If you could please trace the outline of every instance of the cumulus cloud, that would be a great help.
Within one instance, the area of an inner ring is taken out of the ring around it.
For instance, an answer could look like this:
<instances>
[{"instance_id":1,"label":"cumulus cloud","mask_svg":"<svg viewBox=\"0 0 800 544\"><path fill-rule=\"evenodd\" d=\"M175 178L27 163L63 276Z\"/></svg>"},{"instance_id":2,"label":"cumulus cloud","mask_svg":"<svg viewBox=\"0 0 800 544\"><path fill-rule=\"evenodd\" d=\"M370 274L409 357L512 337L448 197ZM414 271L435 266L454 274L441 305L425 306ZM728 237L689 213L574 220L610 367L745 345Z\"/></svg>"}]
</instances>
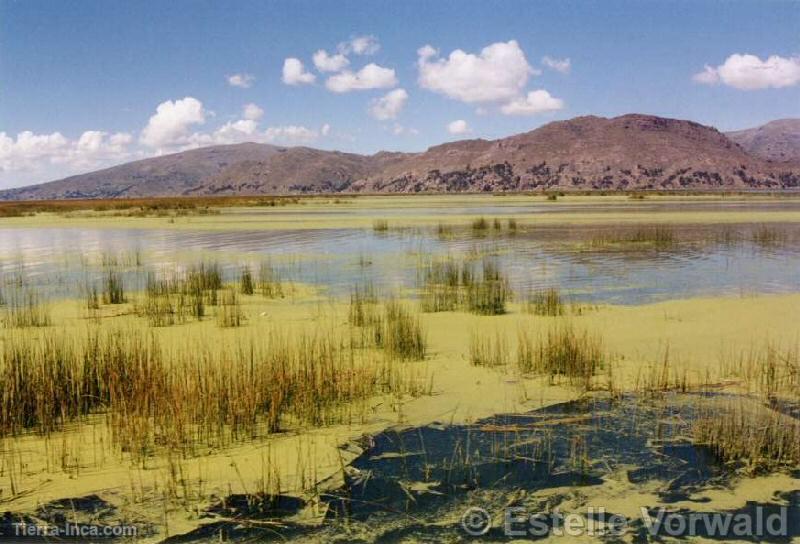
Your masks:
<instances>
[{"instance_id":1,"label":"cumulus cloud","mask_svg":"<svg viewBox=\"0 0 800 544\"><path fill-rule=\"evenodd\" d=\"M168 148L185 144L190 134L190 128L194 125L205 123L206 114L202 102L192 97L186 97L179 100L162 102L157 108L155 114L151 116L140 136L140 142L145 146L156 149Z\"/></svg>"},{"instance_id":2,"label":"cumulus cloud","mask_svg":"<svg viewBox=\"0 0 800 544\"><path fill-rule=\"evenodd\" d=\"M524 53L515 40L492 44L482 49L478 55L465 52L459 49L453 50L447 58L439 58L436 50L428 44L418 50L419 85L424 88L467 103L496 102L511 100L519 95L527 83L529 76L536 73L527 60Z\"/></svg>"},{"instance_id":3,"label":"cumulus cloud","mask_svg":"<svg viewBox=\"0 0 800 544\"><path fill-rule=\"evenodd\" d=\"M377 53L380 49L380 44L377 38L371 35L353 37L350 41L339 43L338 49L342 54L371 55Z\"/></svg>"},{"instance_id":4,"label":"cumulus cloud","mask_svg":"<svg viewBox=\"0 0 800 544\"><path fill-rule=\"evenodd\" d=\"M569 58L561 59L553 58L548 56L544 56L541 61L544 66L550 69L554 70L563 74L568 74L571 69L571 61Z\"/></svg>"},{"instance_id":5,"label":"cumulus cloud","mask_svg":"<svg viewBox=\"0 0 800 544\"><path fill-rule=\"evenodd\" d=\"M542 89L528 92L526 96L516 98L501 107L501 111L507 115L531 115L559 110L563 108L564 104L563 100L552 97L548 91Z\"/></svg>"},{"instance_id":6,"label":"cumulus cloud","mask_svg":"<svg viewBox=\"0 0 800 544\"><path fill-rule=\"evenodd\" d=\"M103 131L91 130L83 132L77 139L72 140L57 132L46 134L36 134L30 131L22 131L15 137L0 131L0 181L20 183L67 176L82 170L95 169L130 158L132 154L130 147L134 137L127 133L118 133L110 134Z\"/></svg>"},{"instance_id":7,"label":"cumulus cloud","mask_svg":"<svg viewBox=\"0 0 800 544\"><path fill-rule=\"evenodd\" d=\"M326 82L326 87L330 90L337 93L344 93L356 90L363 90L385 88L391 88L398 84L394 69L386 68L373 63L369 63L357 72L346 70L339 73L328 78Z\"/></svg>"},{"instance_id":8,"label":"cumulus cloud","mask_svg":"<svg viewBox=\"0 0 800 544\"><path fill-rule=\"evenodd\" d=\"M243 108L243 118L247 120L258 120L264 116L264 110L257 105L253 103L247 103Z\"/></svg>"},{"instance_id":9,"label":"cumulus cloud","mask_svg":"<svg viewBox=\"0 0 800 544\"><path fill-rule=\"evenodd\" d=\"M312 59L315 66L320 72L336 72L340 71L349 65L349 60L345 55L340 53L336 54L328 54L326 50L320 49L313 55Z\"/></svg>"},{"instance_id":10,"label":"cumulus cloud","mask_svg":"<svg viewBox=\"0 0 800 544\"><path fill-rule=\"evenodd\" d=\"M790 57L784 57L773 55L762 61L758 56L748 54L731 54L722 65L714 67L706 65L703 71L692 76L694 81L701 84L711 85L721 83L740 90L754 90L770 88L783 88L797 85L800 81L800 56Z\"/></svg>"},{"instance_id":11,"label":"cumulus cloud","mask_svg":"<svg viewBox=\"0 0 800 544\"><path fill-rule=\"evenodd\" d=\"M282 80L285 84L292 85L309 84L315 82L315 75L305 70L303 63L298 58L286 58L282 70Z\"/></svg>"},{"instance_id":12,"label":"cumulus cloud","mask_svg":"<svg viewBox=\"0 0 800 544\"><path fill-rule=\"evenodd\" d=\"M250 88L255 80L255 77L250 74L243 73L227 76L227 81L230 86L242 88Z\"/></svg>"},{"instance_id":13,"label":"cumulus cloud","mask_svg":"<svg viewBox=\"0 0 800 544\"><path fill-rule=\"evenodd\" d=\"M382 97L373 100L370 105L369 110L370 115L376 119L383 120L395 119L404 107L408 99L409 95L404 89L400 88L391 91Z\"/></svg>"},{"instance_id":14,"label":"cumulus cloud","mask_svg":"<svg viewBox=\"0 0 800 544\"><path fill-rule=\"evenodd\" d=\"M456 120L451 122L447 125L447 129L450 134L456 135L465 134L470 132L470 128L465 120Z\"/></svg>"}]
</instances>

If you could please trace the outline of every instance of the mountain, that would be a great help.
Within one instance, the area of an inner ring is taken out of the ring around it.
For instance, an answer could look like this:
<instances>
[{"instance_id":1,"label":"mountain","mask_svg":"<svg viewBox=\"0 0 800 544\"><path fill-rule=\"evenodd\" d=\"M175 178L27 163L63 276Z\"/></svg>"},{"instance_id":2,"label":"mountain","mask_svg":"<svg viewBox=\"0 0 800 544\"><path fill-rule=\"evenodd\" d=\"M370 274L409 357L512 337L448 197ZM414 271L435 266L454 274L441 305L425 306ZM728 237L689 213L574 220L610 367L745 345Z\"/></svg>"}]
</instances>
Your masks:
<instances>
[{"instance_id":1,"label":"mountain","mask_svg":"<svg viewBox=\"0 0 800 544\"><path fill-rule=\"evenodd\" d=\"M759 127L726 133L729 138L740 145L744 149L751 154L764 159L777 162L792 162L800 164L800 119L783 119L772 121Z\"/></svg>"},{"instance_id":2,"label":"mountain","mask_svg":"<svg viewBox=\"0 0 800 544\"><path fill-rule=\"evenodd\" d=\"M519 191L543 189L771 189L800 187L800 164L780 163L760 158L715 129L689 121L634 114L609 119L591 116L550 123L532 131L496 140L463 140L435 146L421 153L382 152L369 156L299 147L283 147L251 143L209 147L137 161L52 182L0 192L0 200L31 199L98 198L193 195L235 195L336 192L414 192Z\"/></svg>"}]
</instances>

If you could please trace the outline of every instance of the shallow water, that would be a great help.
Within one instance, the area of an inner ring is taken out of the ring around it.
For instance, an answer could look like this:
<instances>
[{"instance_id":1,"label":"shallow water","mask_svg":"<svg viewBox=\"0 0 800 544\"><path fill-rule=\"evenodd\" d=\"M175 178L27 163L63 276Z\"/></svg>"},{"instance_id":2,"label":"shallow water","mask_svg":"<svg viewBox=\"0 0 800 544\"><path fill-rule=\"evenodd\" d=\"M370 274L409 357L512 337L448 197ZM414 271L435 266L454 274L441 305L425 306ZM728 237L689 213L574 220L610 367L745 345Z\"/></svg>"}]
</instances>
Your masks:
<instances>
[{"instance_id":1,"label":"shallow water","mask_svg":"<svg viewBox=\"0 0 800 544\"><path fill-rule=\"evenodd\" d=\"M419 264L432 256L453 255L477 258L485 254L498 261L508 274L517 293L554 286L573 301L633 304L703 295L800 292L800 224L773 224L769 228L780 233L779 240L757 241L758 224L671 226L676 241L659 246L648 243L592 243L603 236L625 237L648 225L524 227L513 233L504 225L500 231L473 232L467 225L454 225L451 235L439 236L435 227L400 229L378 232L364 228L267 230L259 231L217 231L63 228L0 228L0 265L6 284L23 275L29 286L43 289L52 296L76 296L87 282L98 282L103 275L102 255L116 259L115 267L123 273L127 289L142 288L148 271L164 272L203 260L218 260L232 280L245 263L257 269L259 261L270 260L284 279L323 286L333 295L348 294L356 283L370 282L387 291L400 291L416 287ZM489 217L490 209L479 209Z\"/></svg>"},{"instance_id":2,"label":"shallow water","mask_svg":"<svg viewBox=\"0 0 800 544\"><path fill-rule=\"evenodd\" d=\"M232 496L208 513L237 521L213 521L187 535L173 538L171 542L206 542L222 536L237 543L255 540L278 541L289 537L300 541L361 542L435 541L458 542L470 537L460 522L462 512L478 504L488 512L502 512L509 504L542 514L558 511L557 507L587 496L621 474L633 485L652 484L661 507L680 501L693 501L693 495L705 489L727 485L735 475L735 467L718 462L710 451L687 441L700 397L692 395L671 395L659 402L635 397L573 401L523 414L497 415L469 425L438 425L387 431L363 440L364 453L347 468L344 486L319 497L327 512L324 523L314 528L296 524L290 519L307 505L289 497L273 497L262 502ZM797 509L800 492L794 491L763 506L769 511L788 501L791 505L787 538L756 540L781 542L800 535L800 516ZM649 542L641 519L627 519L612 541ZM491 541L511 541L503 527L494 526L480 536ZM545 537L554 530L553 518L548 518ZM696 502L692 512L702 512L702 502ZM652 510L657 504L642 504ZM757 506L751 502L743 511Z\"/></svg>"}]
</instances>

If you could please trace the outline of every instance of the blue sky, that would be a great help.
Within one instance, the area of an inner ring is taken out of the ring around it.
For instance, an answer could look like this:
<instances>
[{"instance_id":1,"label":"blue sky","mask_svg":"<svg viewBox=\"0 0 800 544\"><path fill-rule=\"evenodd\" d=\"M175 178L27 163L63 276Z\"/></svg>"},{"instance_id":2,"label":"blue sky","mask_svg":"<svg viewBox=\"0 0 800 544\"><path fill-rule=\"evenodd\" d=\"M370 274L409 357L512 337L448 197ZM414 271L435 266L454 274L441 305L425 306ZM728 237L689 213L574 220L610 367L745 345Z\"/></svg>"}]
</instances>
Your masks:
<instances>
[{"instance_id":1,"label":"blue sky","mask_svg":"<svg viewBox=\"0 0 800 544\"><path fill-rule=\"evenodd\" d=\"M544 2L339 2L67 1L0 0L0 188L39 182L116 163L202 145L249 140L369 153L383 149L414 151L448 140L476 137L495 138L532 129L550 121L589 114L607 116L638 112L695 120L724 130L751 127L776 118L800 117L800 2L727 2ZM335 71L320 71L311 57L322 48ZM289 57L302 62L302 72L282 73ZM228 82L234 74L249 83L245 88ZM345 68L329 58L338 53L348 60ZM369 64L373 71L358 72Z\"/></svg>"}]
</instances>

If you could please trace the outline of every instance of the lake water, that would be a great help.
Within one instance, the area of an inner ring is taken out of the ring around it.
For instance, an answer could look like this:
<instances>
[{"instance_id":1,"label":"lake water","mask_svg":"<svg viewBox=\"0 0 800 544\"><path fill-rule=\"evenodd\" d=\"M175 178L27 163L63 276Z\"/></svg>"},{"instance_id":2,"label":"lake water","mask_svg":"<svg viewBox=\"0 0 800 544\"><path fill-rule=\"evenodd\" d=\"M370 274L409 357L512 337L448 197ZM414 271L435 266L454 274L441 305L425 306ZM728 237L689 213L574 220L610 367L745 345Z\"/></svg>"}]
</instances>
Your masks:
<instances>
[{"instance_id":1,"label":"lake water","mask_svg":"<svg viewBox=\"0 0 800 544\"><path fill-rule=\"evenodd\" d=\"M452 223L452 231L442 236L435 226L394 229L379 233L370 228L338 228L267 230L217 230L101 228L71 227L65 218L65 228L3 228L0 222L0 265L6 285L24 275L27 284L44 290L52 296L74 296L89 282L99 281L109 260L122 272L128 289L141 288L149 272L161 273L201 261L219 261L229 279L234 279L243 265L256 267L266 259L288 280L319 285L332 295L348 294L356 283L371 282L385 291L405 291L416 286L420 263L434 256L490 256L506 270L517 293L553 286L574 301L633 304L703 295L800 292L800 223L746 224L679 224L669 227L673 240L665 244L613 242L597 243L606 239L626 240L653 226L628 224L520 226L516 232L509 231L504 218L499 231L492 228L491 219L571 212L613 213L620 217L631 211L659 213L689 206L696 210L795 210L798 202L712 202L572 205L549 206L540 203L528 205L457 206L422 212L440 214L446 224L448 215L483 214L490 220L487 231L474 232L466 222ZM312 216L331 215L390 217L422 213L420 206L391 206L391 202L372 208L317 209ZM224 222L263 216L265 220L298 215L298 211L234 209L222 211Z\"/></svg>"}]
</instances>

